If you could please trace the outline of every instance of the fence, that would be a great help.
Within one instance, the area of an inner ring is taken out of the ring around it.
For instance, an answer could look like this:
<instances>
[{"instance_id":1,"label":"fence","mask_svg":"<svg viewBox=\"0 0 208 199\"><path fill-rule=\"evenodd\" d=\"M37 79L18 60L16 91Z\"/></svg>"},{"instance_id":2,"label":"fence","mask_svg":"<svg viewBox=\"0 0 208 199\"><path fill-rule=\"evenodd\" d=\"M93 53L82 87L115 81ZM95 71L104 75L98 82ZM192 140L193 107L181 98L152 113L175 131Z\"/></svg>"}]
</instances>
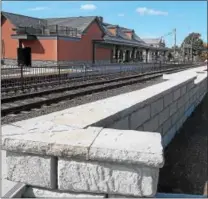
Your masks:
<instances>
[{"instance_id":1,"label":"fence","mask_svg":"<svg viewBox=\"0 0 208 199\"><path fill-rule=\"evenodd\" d=\"M54 25L50 25L44 26L38 25L40 26L26 26L28 27L23 26L19 26L16 31L18 35L19 34L24 34L37 35L55 35L66 36L77 37L81 34L80 33L77 29L78 28L73 28L65 26Z\"/></svg>"},{"instance_id":2,"label":"fence","mask_svg":"<svg viewBox=\"0 0 208 199\"><path fill-rule=\"evenodd\" d=\"M83 64L79 64L68 66L59 65L57 66L33 67L19 66L1 66L1 88L3 93L8 91L15 92L21 90L27 92L27 89L36 88L40 88L46 87L47 89L56 85L63 85L68 82L82 83L86 81L91 80L113 76L122 76L127 74L142 73L154 71L159 71L164 70L175 67L179 68L182 66L191 65L189 64L181 64L163 63L165 64L157 63L133 63L129 64L116 64L94 65L94 66Z\"/></svg>"}]
</instances>

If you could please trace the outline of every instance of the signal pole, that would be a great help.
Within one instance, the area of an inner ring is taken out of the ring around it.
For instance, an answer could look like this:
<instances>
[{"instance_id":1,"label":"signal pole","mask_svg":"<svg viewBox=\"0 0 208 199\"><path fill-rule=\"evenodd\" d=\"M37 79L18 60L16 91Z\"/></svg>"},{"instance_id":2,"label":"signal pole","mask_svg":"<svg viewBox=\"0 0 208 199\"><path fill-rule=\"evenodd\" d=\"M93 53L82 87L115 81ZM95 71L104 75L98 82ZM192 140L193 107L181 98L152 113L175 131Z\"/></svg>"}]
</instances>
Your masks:
<instances>
[{"instance_id":1,"label":"signal pole","mask_svg":"<svg viewBox=\"0 0 208 199\"><path fill-rule=\"evenodd\" d=\"M174 37L174 53L176 59L176 27L173 31Z\"/></svg>"}]
</instances>

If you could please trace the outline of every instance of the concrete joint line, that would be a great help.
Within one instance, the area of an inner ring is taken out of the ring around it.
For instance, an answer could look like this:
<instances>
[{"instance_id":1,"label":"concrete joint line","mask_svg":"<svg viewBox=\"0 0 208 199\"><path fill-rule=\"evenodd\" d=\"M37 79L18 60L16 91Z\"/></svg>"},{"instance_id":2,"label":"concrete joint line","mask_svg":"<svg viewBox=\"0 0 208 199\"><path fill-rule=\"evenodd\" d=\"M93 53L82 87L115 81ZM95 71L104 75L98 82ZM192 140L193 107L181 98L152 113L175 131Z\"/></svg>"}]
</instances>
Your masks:
<instances>
[{"instance_id":1,"label":"concrete joint line","mask_svg":"<svg viewBox=\"0 0 208 199\"><path fill-rule=\"evenodd\" d=\"M91 147L94 143L97 138L100 134L104 128L100 128L99 132L98 133L90 145L87 149L87 153L86 160L90 160L89 155ZM90 125L88 128L91 127ZM98 128L99 128L99 127L98 126Z\"/></svg>"}]
</instances>

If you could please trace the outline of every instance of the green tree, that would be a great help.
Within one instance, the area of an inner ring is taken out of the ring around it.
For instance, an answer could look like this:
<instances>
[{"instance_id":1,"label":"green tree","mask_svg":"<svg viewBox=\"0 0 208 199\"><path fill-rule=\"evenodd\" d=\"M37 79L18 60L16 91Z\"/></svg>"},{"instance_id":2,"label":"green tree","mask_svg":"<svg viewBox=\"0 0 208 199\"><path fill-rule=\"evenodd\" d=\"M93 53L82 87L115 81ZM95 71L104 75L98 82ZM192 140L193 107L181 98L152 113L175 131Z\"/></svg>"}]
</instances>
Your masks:
<instances>
[{"instance_id":1,"label":"green tree","mask_svg":"<svg viewBox=\"0 0 208 199\"><path fill-rule=\"evenodd\" d=\"M181 45L182 50L184 48L188 49L186 48L191 49L192 47L192 55L200 55L202 52L204 48L203 45L204 44L202 39L200 37L202 36L198 33L193 33L195 32L191 33L186 37L185 38Z\"/></svg>"}]
</instances>

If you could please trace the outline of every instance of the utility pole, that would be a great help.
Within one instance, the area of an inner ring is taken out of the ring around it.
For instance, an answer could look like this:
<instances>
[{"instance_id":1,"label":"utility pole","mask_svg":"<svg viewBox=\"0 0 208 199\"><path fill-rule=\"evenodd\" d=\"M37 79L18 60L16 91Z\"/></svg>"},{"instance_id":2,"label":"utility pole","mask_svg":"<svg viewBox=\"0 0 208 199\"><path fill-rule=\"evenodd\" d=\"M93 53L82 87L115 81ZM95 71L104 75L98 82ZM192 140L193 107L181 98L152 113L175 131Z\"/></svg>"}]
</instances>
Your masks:
<instances>
[{"instance_id":1,"label":"utility pole","mask_svg":"<svg viewBox=\"0 0 208 199\"><path fill-rule=\"evenodd\" d=\"M176 27L173 31L174 39L174 53L176 59Z\"/></svg>"},{"instance_id":2,"label":"utility pole","mask_svg":"<svg viewBox=\"0 0 208 199\"><path fill-rule=\"evenodd\" d=\"M195 36L192 36L191 41L191 62L193 62L193 37Z\"/></svg>"}]
</instances>

